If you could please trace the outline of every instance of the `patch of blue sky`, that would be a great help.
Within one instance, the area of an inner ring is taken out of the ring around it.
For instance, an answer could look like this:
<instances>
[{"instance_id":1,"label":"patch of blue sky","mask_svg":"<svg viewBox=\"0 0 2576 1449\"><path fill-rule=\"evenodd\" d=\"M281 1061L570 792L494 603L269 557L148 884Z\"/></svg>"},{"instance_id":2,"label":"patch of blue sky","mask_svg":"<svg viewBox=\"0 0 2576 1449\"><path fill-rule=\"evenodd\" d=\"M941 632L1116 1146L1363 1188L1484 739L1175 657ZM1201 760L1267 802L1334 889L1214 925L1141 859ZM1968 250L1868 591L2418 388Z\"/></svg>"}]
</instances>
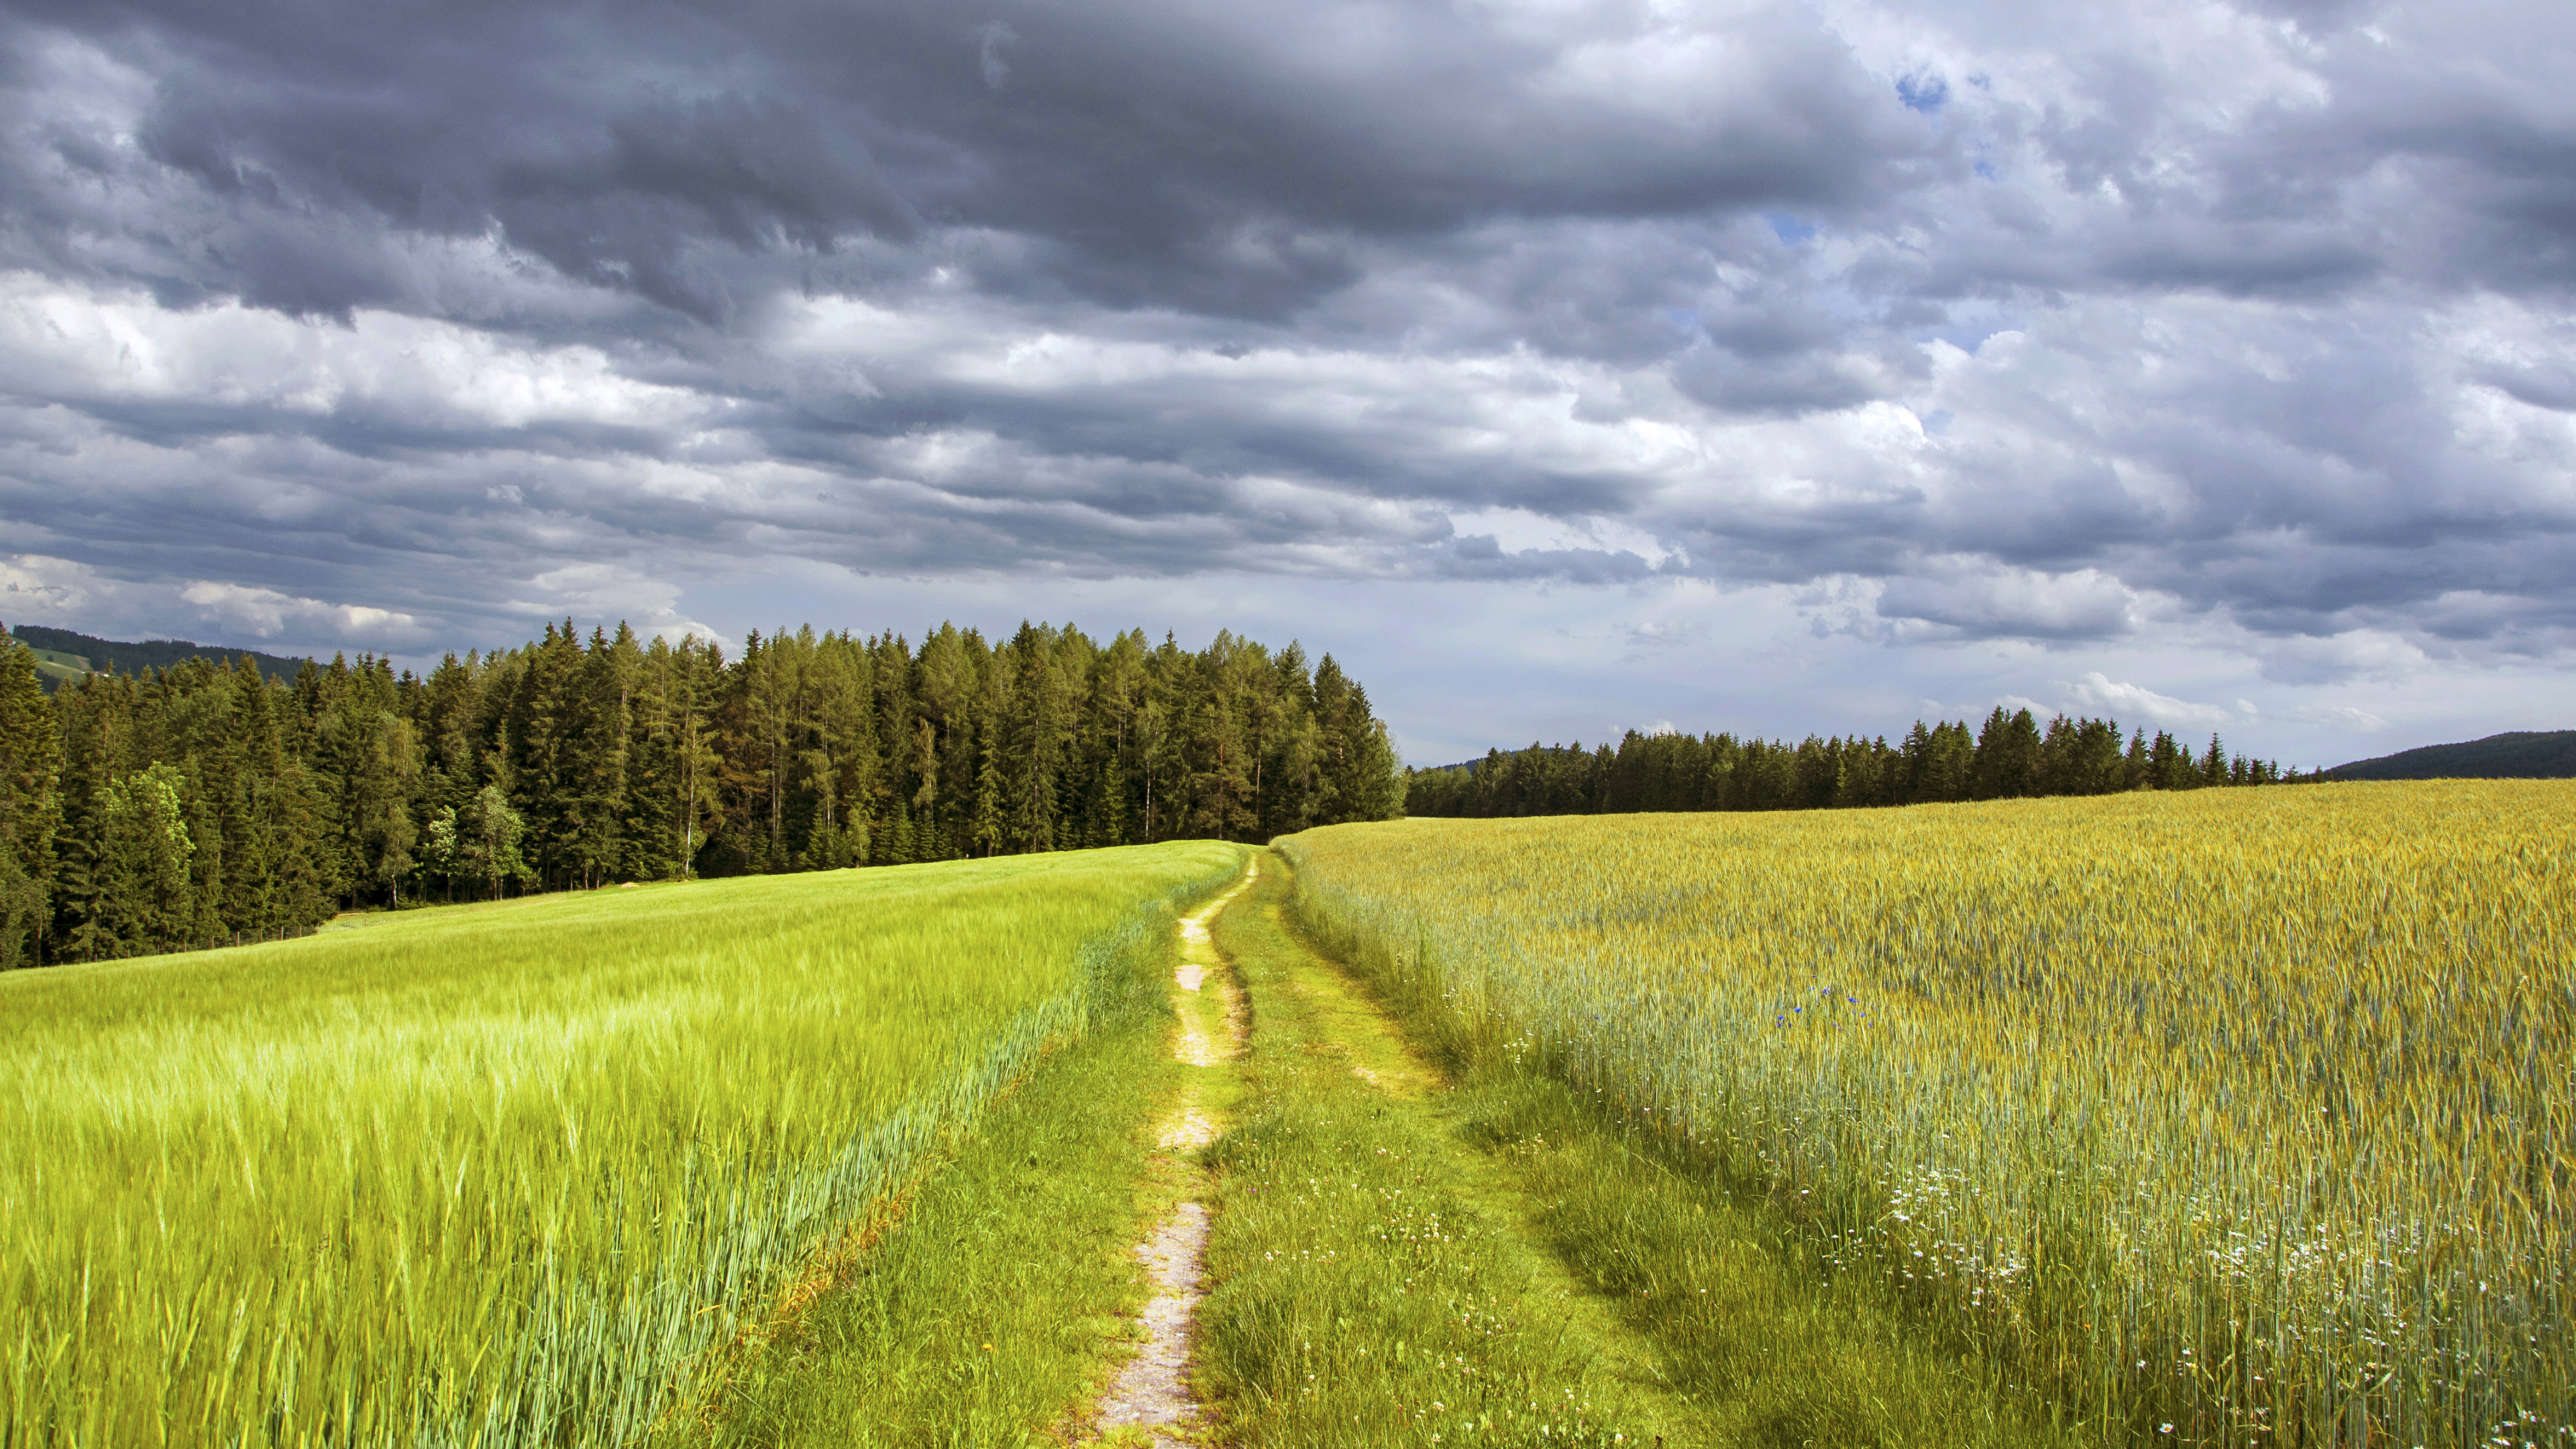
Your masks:
<instances>
[{"instance_id":1,"label":"patch of blue sky","mask_svg":"<svg viewBox=\"0 0 2576 1449\"><path fill-rule=\"evenodd\" d=\"M1794 247L1815 236L1817 231L1816 226L1785 214L1765 212L1762 217L1770 226L1780 244L1786 247Z\"/></svg>"},{"instance_id":2,"label":"patch of blue sky","mask_svg":"<svg viewBox=\"0 0 2576 1449\"><path fill-rule=\"evenodd\" d=\"M1909 108L1926 115L1937 113L1949 99L1950 91L1946 78L1937 73L1917 69L1897 79L1896 92L1900 102Z\"/></svg>"}]
</instances>

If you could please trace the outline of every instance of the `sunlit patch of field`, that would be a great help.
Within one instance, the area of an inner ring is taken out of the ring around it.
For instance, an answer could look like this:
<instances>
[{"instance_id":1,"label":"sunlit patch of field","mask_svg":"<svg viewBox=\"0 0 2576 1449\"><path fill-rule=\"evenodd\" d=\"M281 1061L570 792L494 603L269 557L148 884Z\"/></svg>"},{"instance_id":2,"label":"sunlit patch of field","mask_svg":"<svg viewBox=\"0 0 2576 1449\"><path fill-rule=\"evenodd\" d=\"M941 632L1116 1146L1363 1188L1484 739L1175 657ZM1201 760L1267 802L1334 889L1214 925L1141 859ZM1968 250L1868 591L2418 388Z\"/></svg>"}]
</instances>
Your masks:
<instances>
[{"instance_id":1,"label":"sunlit patch of field","mask_svg":"<svg viewBox=\"0 0 2576 1449\"><path fill-rule=\"evenodd\" d=\"M801 1268L1056 1041L1080 1034L1110 995L1136 989L1127 953L1164 949L1173 906L1220 886L1240 862L1231 845L1180 844L988 861L664 886L391 916L301 942L10 975L0 994L0 1444L632 1444L692 1393L691 1377L791 1293Z\"/></svg>"},{"instance_id":2,"label":"sunlit patch of field","mask_svg":"<svg viewBox=\"0 0 2576 1449\"><path fill-rule=\"evenodd\" d=\"M2108 1442L2502 1444L2576 1443L2576 895L2569 840L2576 786L2556 781L2335 786L1782 815L1665 815L1342 826L1289 838L1302 918L1461 1065L1524 1063L1567 1082L1709 1177L1763 1194L1827 1275L1874 1285L1925 1331L1975 1353L2002 1387Z\"/></svg>"}]
</instances>

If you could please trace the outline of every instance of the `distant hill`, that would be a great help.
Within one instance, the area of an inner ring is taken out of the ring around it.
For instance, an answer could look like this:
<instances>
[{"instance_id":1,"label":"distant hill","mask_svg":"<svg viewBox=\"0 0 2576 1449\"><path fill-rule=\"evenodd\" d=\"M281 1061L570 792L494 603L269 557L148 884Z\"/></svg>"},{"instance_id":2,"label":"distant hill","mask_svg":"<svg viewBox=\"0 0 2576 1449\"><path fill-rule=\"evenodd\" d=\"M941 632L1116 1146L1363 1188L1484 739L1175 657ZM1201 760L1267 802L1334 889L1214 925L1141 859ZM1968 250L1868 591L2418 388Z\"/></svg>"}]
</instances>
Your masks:
<instances>
[{"instance_id":1,"label":"distant hill","mask_svg":"<svg viewBox=\"0 0 2576 1449\"><path fill-rule=\"evenodd\" d=\"M144 668L165 669L189 658L202 658L224 666L247 654L266 677L290 682L306 661L246 650L171 640L125 642L104 640L72 631L41 626L21 625L10 628L7 633L36 652L39 675L48 694L87 673L139 674Z\"/></svg>"},{"instance_id":2,"label":"distant hill","mask_svg":"<svg viewBox=\"0 0 2576 1449\"><path fill-rule=\"evenodd\" d=\"M2576 730L2545 732L2507 732L2468 742L2428 746L2338 766L2327 772L2330 778L2352 780L2409 780L2451 778L2576 778Z\"/></svg>"}]
</instances>

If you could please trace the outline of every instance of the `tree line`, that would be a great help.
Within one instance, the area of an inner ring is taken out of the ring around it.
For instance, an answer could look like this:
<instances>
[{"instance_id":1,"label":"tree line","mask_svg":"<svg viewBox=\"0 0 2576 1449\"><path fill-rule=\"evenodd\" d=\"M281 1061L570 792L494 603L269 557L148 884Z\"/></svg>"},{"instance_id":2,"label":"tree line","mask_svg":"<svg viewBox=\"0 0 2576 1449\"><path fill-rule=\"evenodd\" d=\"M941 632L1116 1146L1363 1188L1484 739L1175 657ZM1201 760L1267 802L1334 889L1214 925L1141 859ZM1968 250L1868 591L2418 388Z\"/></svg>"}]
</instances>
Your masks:
<instances>
[{"instance_id":1,"label":"tree line","mask_svg":"<svg viewBox=\"0 0 2576 1449\"><path fill-rule=\"evenodd\" d=\"M46 697L26 647L0 645L0 965L101 959L304 932L343 908L475 898L648 879L811 870L1208 837L1255 841L1320 824L1390 818L1402 804L1400 765L1362 687L1334 662L1224 634L1196 653L1132 630L1100 644L1071 626L1025 624L1005 641L943 623L915 648L898 634L754 633L731 659L717 643L593 630L585 641L569 620L519 649L448 657L422 677L373 656L305 664L290 683L265 679L254 662L193 659L136 675L93 675Z\"/></svg>"},{"instance_id":2,"label":"tree line","mask_svg":"<svg viewBox=\"0 0 2576 1449\"><path fill-rule=\"evenodd\" d=\"M1965 721L1915 725L1898 744L1879 738L1810 736L1797 744L1727 734L1627 733L1617 746L1539 745L1509 752L1494 750L1475 763L1408 772L1404 808L1409 815L1480 817L1643 812L1816 809L2282 783L2299 778L2271 761L2230 754L2216 735L2198 753L2168 733L2123 732L2115 720L2056 716L2043 729L2031 711L1995 709L1973 737Z\"/></svg>"}]
</instances>

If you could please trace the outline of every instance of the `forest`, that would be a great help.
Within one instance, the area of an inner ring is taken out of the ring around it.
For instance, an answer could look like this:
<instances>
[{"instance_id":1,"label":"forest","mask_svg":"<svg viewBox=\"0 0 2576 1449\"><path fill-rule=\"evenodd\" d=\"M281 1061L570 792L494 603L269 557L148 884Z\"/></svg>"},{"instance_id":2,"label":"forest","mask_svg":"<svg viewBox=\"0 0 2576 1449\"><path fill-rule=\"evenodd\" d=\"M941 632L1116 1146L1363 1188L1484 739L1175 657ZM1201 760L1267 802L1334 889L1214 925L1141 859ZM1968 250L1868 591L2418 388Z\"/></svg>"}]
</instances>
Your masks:
<instances>
[{"instance_id":1,"label":"forest","mask_svg":"<svg viewBox=\"0 0 2576 1449\"><path fill-rule=\"evenodd\" d=\"M27 647L0 651L0 968L110 958L304 933L342 909L482 898L655 879L827 869L1192 838L1259 841L1314 825L1393 817L1403 802L1401 767L1363 689L1327 655L1312 665L1296 643L1276 651L1224 632L1196 653L1131 630L1100 644L1073 627L1026 624L1000 643L944 623L914 647L895 634L754 632L736 657L697 637L639 639L626 625L581 637L570 620L517 649L447 657L423 677L371 656L304 665L290 683L266 678L251 659L91 676L46 697Z\"/></svg>"},{"instance_id":2,"label":"forest","mask_svg":"<svg viewBox=\"0 0 2576 1449\"><path fill-rule=\"evenodd\" d=\"M2115 720L2056 716L2043 729L2028 708L2008 713L1998 706L1972 738L1965 721L1915 725L1896 746L1882 737L1808 738L1795 745L1729 734L1627 733L1618 746L1534 745L1518 751L1490 751L1482 761L1410 773L1404 802L1407 815L1485 818L1542 815L1815 809L2281 783L2298 778L2271 762L2230 754L2216 735L2198 753L2165 731L2123 735Z\"/></svg>"}]
</instances>

